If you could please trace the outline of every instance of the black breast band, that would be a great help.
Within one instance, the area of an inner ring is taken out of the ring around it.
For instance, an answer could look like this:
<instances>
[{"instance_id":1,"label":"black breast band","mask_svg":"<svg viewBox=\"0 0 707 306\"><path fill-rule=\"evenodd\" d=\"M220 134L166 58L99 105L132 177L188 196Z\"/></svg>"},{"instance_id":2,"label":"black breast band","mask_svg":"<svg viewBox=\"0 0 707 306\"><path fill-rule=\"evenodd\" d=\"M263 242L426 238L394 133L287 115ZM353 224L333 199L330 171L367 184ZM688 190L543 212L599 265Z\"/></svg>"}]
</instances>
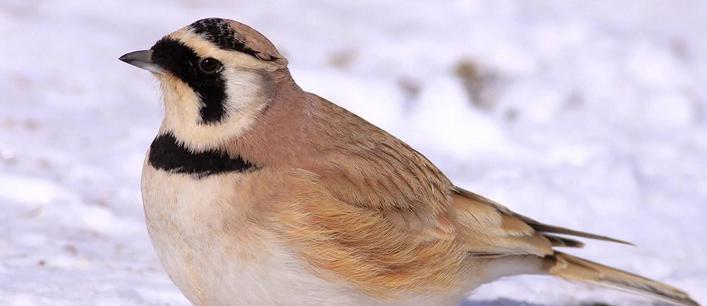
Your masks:
<instances>
[{"instance_id":1,"label":"black breast band","mask_svg":"<svg viewBox=\"0 0 707 306\"><path fill-rule=\"evenodd\" d=\"M201 177L230 172L244 172L256 170L258 167L243 159L239 156L235 157L231 157L225 152L213 149L201 152L193 152L177 142L176 138L170 133L157 136L151 144L148 160L149 164L158 169L174 173L189 174Z\"/></svg>"}]
</instances>

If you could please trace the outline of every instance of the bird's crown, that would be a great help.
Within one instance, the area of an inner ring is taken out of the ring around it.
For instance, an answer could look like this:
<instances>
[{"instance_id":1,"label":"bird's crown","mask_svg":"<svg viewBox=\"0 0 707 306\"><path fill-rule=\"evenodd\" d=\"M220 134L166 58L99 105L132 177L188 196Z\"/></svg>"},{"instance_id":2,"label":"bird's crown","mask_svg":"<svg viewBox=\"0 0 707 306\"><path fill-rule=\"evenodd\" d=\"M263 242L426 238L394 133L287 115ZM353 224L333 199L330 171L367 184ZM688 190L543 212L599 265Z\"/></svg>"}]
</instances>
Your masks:
<instances>
[{"instance_id":1,"label":"bird's crown","mask_svg":"<svg viewBox=\"0 0 707 306\"><path fill-rule=\"evenodd\" d=\"M186 27L186 31L191 31L199 35L204 39L212 43L223 50L233 50L250 55L264 61L273 61L284 60L272 43L260 33L246 25L236 21L218 18L205 18L197 21Z\"/></svg>"}]
</instances>

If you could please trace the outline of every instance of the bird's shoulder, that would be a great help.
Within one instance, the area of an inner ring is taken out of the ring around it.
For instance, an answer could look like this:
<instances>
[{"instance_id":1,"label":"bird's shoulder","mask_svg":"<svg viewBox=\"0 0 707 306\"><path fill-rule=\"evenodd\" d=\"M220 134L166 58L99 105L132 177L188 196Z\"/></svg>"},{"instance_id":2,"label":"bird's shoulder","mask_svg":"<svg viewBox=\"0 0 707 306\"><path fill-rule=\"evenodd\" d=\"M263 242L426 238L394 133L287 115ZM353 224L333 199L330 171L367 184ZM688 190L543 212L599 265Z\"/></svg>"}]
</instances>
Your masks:
<instances>
[{"instance_id":1,"label":"bird's shoulder","mask_svg":"<svg viewBox=\"0 0 707 306\"><path fill-rule=\"evenodd\" d=\"M310 93L310 99L316 100L315 104L318 109L311 118L315 130L321 131L319 143L325 142L326 146L306 156L300 166L317 175L318 182L334 196L347 203L379 210L401 210L413 212L419 215L438 214L445 211L449 204L449 191L453 188L453 184L430 160L401 140L341 107Z\"/></svg>"}]
</instances>

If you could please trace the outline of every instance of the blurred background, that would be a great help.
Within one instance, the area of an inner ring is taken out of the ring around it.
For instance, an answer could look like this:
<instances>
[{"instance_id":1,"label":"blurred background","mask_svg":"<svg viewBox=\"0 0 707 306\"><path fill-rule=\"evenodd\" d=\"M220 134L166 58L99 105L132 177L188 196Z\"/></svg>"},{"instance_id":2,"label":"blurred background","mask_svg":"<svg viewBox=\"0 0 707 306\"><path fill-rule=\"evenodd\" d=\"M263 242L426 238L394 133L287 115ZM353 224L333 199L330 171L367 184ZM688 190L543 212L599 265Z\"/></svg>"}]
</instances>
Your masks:
<instances>
[{"instance_id":1,"label":"blurred background","mask_svg":"<svg viewBox=\"0 0 707 306\"><path fill-rule=\"evenodd\" d=\"M160 37L200 18L217 16L243 21L268 36L289 59L291 72L301 87L343 106L405 140L444 169L457 184L504 203L512 209L545 222L608 235L636 243L636 248L593 241L577 254L664 281L689 291L702 304L707 303L707 44L707 2L699 0L539 1L478 0L414 1L397 0L321 1L198 1L0 0L0 281L0 305L22 306L33 305L188 305L160 267L146 233L139 191L139 177L144 154L161 121L162 109L157 81L149 74L116 60L126 52L148 48ZM649 305L644 299L540 277L518 277L483 286L465 305Z\"/></svg>"}]
</instances>

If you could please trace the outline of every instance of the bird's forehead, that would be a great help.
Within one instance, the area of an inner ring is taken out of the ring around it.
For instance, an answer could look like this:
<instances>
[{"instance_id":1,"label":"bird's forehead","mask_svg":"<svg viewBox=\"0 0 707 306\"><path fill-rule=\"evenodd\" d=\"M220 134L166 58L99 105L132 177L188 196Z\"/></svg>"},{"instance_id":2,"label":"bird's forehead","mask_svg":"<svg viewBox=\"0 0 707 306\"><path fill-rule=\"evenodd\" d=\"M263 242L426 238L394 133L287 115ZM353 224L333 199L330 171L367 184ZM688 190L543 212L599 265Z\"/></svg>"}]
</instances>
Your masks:
<instances>
[{"instance_id":1,"label":"bird's forehead","mask_svg":"<svg viewBox=\"0 0 707 306\"><path fill-rule=\"evenodd\" d=\"M200 57L206 57L221 54L226 55L229 51L221 49L210 41L198 34L193 32L189 27L185 27L166 36L165 39L176 41L178 42L195 53Z\"/></svg>"}]
</instances>

